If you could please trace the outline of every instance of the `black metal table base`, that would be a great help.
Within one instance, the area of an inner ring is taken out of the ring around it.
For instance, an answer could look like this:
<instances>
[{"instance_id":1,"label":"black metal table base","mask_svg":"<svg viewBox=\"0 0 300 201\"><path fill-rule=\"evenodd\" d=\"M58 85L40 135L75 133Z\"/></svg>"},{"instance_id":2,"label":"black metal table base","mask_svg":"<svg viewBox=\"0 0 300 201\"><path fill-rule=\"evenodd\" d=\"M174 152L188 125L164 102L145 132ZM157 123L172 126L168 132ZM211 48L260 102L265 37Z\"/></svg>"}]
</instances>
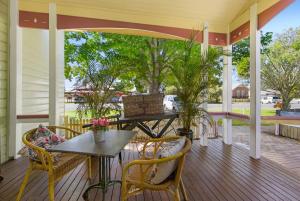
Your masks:
<instances>
[{"instance_id":1,"label":"black metal table base","mask_svg":"<svg viewBox=\"0 0 300 201\"><path fill-rule=\"evenodd\" d=\"M83 194L83 199L87 201L88 201L88 193L91 189L98 188L102 190L102 200L106 199L105 198L105 194L110 186L112 186L117 183L121 184L121 181L117 180L111 180L111 176L110 172L111 168L111 158L103 156L100 156L99 159L99 182L88 187Z\"/></svg>"},{"instance_id":2,"label":"black metal table base","mask_svg":"<svg viewBox=\"0 0 300 201\"><path fill-rule=\"evenodd\" d=\"M0 177L0 182L4 179L1 175Z\"/></svg>"},{"instance_id":3,"label":"black metal table base","mask_svg":"<svg viewBox=\"0 0 300 201\"><path fill-rule=\"evenodd\" d=\"M119 123L118 127L122 130L132 130L137 127L147 135L151 137L152 138L161 138L165 133L171 125L176 118L178 118L178 115L174 115L167 118L165 118L166 121L167 119L167 123L163 126L163 128L157 131L159 132L155 133L153 130L157 128L159 126L160 122L164 120L162 119L150 120L155 122L153 126L149 126L144 122L148 122L147 121L142 121L143 122L136 120L135 122L134 120L131 122L124 125L121 123Z\"/></svg>"}]
</instances>

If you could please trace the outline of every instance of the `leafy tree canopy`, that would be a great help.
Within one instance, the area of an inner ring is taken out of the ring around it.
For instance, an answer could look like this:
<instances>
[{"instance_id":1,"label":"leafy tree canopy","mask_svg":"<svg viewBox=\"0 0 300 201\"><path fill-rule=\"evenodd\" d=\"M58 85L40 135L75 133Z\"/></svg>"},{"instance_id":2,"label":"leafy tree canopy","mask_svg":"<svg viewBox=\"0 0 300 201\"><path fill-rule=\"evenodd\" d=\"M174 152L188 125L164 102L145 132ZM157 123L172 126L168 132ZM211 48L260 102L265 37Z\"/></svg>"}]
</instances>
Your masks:
<instances>
[{"instance_id":1,"label":"leafy tree canopy","mask_svg":"<svg viewBox=\"0 0 300 201\"><path fill-rule=\"evenodd\" d=\"M263 55L262 72L261 74L263 87L264 88L272 89L280 92L282 100L283 106L282 105L283 110L289 109L291 100L300 96L300 50L300 28L296 29L290 29L283 33L277 36L276 40L272 44L267 52Z\"/></svg>"},{"instance_id":2,"label":"leafy tree canopy","mask_svg":"<svg viewBox=\"0 0 300 201\"><path fill-rule=\"evenodd\" d=\"M160 90L162 86L169 86L173 79L170 68L174 63L180 51L184 48L185 42L177 40L158 39L154 38L138 36L124 35L106 33L88 32L66 32L65 37L65 78L70 79L80 77L84 77L89 66L91 59L104 66L109 66L118 69L122 72L117 77L123 87L127 89L132 89L134 86L138 91L143 92L147 90L152 93L156 93ZM211 75L210 78L212 84L217 85L221 84L219 78L221 74L221 68L218 64L216 67L209 70ZM200 55L200 45L197 44L193 55Z\"/></svg>"},{"instance_id":3,"label":"leafy tree canopy","mask_svg":"<svg viewBox=\"0 0 300 201\"><path fill-rule=\"evenodd\" d=\"M250 76L250 39L249 37L244 39L233 45L233 65L235 65L239 78L243 79L244 80L249 80ZM268 51L268 47L272 41L273 32L266 32L265 34L261 33L261 53L263 54Z\"/></svg>"}]
</instances>

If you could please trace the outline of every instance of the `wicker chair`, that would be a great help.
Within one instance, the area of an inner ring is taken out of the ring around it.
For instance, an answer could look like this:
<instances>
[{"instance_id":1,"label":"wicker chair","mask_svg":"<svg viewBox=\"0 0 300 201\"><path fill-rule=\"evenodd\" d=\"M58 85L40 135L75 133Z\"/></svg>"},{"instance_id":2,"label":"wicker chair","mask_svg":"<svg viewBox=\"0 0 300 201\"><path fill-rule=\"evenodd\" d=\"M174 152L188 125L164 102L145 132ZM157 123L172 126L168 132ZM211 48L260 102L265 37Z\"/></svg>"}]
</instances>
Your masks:
<instances>
[{"instance_id":1,"label":"wicker chair","mask_svg":"<svg viewBox=\"0 0 300 201\"><path fill-rule=\"evenodd\" d=\"M24 179L22 183L16 201L22 200L21 199L30 175L33 170L40 170L48 172L48 186L49 200L54 201L54 186L55 182L62 178L65 175L76 167L83 162L86 161L88 165L88 172L89 180L91 177L91 158L87 156L75 154L69 154L65 153L61 154L59 162L53 162L51 154L43 148L33 145L29 140L34 133L36 132L36 128L29 131L24 134L22 139L24 144L36 152L37 156L38 154L39 161L35 161L30 159L30 163L25 175ZM66 139L69 139L76 136L82 134L78 132L68 128L57 126L47 126L48 129L55 133L60 130L64 132Z\"/></svg>"},{"instance_id":2,"label":"wicker chair","mask_svg":"<svg viewBox=\"0 0 300 201\"><path fill-rule=\"evenodd\" d=\"M184 200L188 200L186 192L181 176L184 164L186 154L191 148L191 141L188 139L186 139L185 145L181 151L174 155L166 158L159 159L155 159L152 157L147 156L146 152L147 146L151 143L155 145L151 155L155 156L158 150L164 142L171 141L178 139L178 137L168 137L160 139L152 139L146 142L143 147L142 155L140 160L135 160L129 163L123 168L122 177L122 191L121 200L126 201L129 197L140 193L144 190L163 191L170 192L174 197L175 201L180 201L180 196L179 189L183 193ZM146 175L150 168L157 164L168 162L173 160L177 160L177 168L175 171L173 176L169 178L160 184L152 184L146 181Z\"/></svg>"}]
</instances>

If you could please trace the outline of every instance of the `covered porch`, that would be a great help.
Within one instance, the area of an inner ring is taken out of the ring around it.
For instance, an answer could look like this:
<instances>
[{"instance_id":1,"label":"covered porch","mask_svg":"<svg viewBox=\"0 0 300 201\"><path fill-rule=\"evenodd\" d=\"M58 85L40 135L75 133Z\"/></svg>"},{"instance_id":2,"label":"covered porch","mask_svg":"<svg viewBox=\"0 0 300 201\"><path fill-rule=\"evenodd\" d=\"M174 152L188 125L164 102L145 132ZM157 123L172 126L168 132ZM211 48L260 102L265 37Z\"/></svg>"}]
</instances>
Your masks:
<instances>
[{"instance_id":1,"label":"covered porch","mask_svg":"<svg viewBox=\"0 0 300 201\"><path fill-rule=\"evenodd\" d=\"M209 46L221 46L226 54L223 58L223 105L222 114L224 131L223 142L228 145L232 144L232 117L244 117L238 114L229 115L232 111L232 44L250 35L250 77L251 93L250 116L245 119L250 119L250 156L256 159L260 158L260 126L261 122L260 111L260 93L261 89L260 70L260 29L277 14L293 2L292 0L229 1L200 2L192 1L186 4L181 2L171 3L151 2L131 2L115 4L93 1L87 1L84 6L78 1L29 1L18 0L9 2L10 14L10 53L9 102L9 135L4 136L3 142L7 142L6 149L1 151L5 154L4 161L12 157L17 158L17 151L22 147L21 138L22 133L37 123L43 122L53 125L65 124L60 118L64 113L63 83L64 79L63 71L64 67L64 31L92 31L140 35L162 38L184 40L189 38L194 30L200 33L195 40L200 43L202 48L200 54L205 54ZM207 146L207 135L199 138L201 146ZM200 137L201 129L199 125L194 138ZM27 58L34 54L35 61Z\"/></svg>"},{"instance_id":2,"label":"covered porch","mask_svg":"<svg viewBox=\"0 0 300 201\"><path fill-rule=\"evenodd\" d=\"M54 1L15 0L5 2L10 14L8 24L9 42L10 49L6 48L9 59L6 64L8 97L3 99L1 103L7 110L0 112L6 119L7 125L2 125L1 130L6 130L5 134L1 134L1 162L5 162L0 173L6 178L0 183L0 200L14 200L21 184L28 162L27 158L19 158L17 152L22 147L21 137L25 129L29 129L42 122L51 125L64 125L60 118L64 113L63 91L64 47L64 31L72 30L77 31L95 31L149 36L163 38L183 40L189 38L192 31L196 30L200 32L197 42L201 43L202 50L198 54L205 54L209 45L222 47L225 52L230 53L223 57L223 105L222 112L211 114L223 118L223 139L208 140L206 135L200 136L201 129L198 125L195 137L201 139L194 141L192 149L186 158L183 178L190 200L299 200L300 194L300 181L299 176L271 160L261 156L260 63L260 29L278 13L293 2L292 0L274 0L242 1L235 0L197 1L184 2L178 1L172 2L122 1L112 3L89 0L83 5L82 1ZM251 64L250 77L251 91L250 116L232 113L232 58L230 54L234 43L250 35L250 48ZM82 193L90 184L87 178L86 165L82 164L58 181L55 188L55 200L82 200ZM23 200L48 200L47 190L48 180L46 174L36 171L31 178L24 194ZM250 122L249 143L249 150L233 144L232 127L233 118L243 119ZM146 191L130 200L173 200L167 193ZM128 144L123 155L125 163L138 158L136 144ZM120 199L120 186L116 185L106 195L106 200L116 201ZM121 179L121 168L116 158L110 176ZM101 191L94 190L90 196L91 200L97 200L102 197ZM37 52L42 52L45 57L28 59L31 53L35 57ZM45 73L43 80L39 77ZM37 67L41 66L42 70L33 67Z\"/></svg>"}]
</instances>

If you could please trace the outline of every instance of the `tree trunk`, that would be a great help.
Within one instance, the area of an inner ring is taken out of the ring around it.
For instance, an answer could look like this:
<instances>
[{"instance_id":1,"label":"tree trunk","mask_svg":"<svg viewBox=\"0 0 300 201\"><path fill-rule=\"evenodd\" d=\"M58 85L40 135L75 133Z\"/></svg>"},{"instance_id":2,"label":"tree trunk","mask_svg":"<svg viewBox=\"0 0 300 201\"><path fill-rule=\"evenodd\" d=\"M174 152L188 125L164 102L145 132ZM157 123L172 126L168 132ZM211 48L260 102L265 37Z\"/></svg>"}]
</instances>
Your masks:
<instances>
[{"instance_id":1,"label":"tree trunk","mask_svg":"<svg viewBox=\"0 0 300 201\"><path fill-rule=\"evenodd\" d=\"M150 44L151 50L150 48L152 63L152 71L151 82L149 90L150 93L153 94L159 93L160 85L159 76L160 78L160 70L161 66L159 62L160 51L159 44L159 40L157 39L152 39L150 43L151 45Z\"/></svg>"},{"instance_id":2,"label":"tree trunk","mask_svg":"<svg viewBox=\"0 0 300 201\"><path fill-rule=\"evenodd\" d=\"M282 99L282 110L284 111L288 111L290 108L290 102L291 100L290 99L283 96Z\"/></svg>"}]
</instances>

